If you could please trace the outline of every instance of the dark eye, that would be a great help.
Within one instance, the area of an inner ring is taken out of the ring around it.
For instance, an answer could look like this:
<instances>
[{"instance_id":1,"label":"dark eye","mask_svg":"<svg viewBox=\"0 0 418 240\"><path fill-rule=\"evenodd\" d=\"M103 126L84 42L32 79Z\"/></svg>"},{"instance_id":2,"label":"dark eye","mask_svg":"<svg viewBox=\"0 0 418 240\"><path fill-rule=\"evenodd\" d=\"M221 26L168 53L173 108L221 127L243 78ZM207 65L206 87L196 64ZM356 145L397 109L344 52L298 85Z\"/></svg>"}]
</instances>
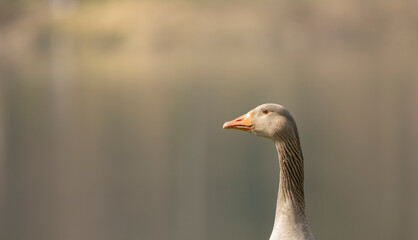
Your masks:
<instances>
[{"instance_id":1,"label":"dark eye","mask_svg":"<svg viewBox=\"0 0 418 240\"><path fill-rule=\"evenodd\" d=\"M269 111L267 109L263 108L262 110L261 108L261 112L264 114L268 114Z\"/></svg>"}]
</instances>

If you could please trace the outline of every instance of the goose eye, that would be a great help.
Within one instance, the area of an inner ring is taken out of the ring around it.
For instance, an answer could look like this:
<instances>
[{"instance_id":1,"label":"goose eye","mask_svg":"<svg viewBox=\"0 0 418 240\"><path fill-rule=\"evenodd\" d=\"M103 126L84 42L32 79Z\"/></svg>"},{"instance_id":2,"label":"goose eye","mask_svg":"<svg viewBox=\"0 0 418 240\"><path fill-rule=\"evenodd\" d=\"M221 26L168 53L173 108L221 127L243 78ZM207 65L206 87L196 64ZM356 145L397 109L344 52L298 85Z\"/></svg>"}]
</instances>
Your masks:
<instances>
[{"instance_id":1,"label":"goose eye","mask_svg":"<svg viewBox=\"0 0 418 240\"><path fill-rule=\"evenodd\" d=\"M267 109L263 108L262 110L261 108L261 112L264 114L268 114L269 111Z\"/></svg>"}]
</instances>

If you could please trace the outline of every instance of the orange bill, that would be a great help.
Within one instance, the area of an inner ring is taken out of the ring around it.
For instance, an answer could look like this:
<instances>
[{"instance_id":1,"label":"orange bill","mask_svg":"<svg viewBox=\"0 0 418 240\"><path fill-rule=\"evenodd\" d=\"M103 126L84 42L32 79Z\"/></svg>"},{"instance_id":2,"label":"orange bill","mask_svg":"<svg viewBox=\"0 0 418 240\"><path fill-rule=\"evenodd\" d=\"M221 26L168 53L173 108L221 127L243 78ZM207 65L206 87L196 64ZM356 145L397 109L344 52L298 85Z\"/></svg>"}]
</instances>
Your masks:
<instances>
[{"instance_id":1,"label":"orange bill","mask_svg":"<svg viewBox=\"0 0 418 240\"><path fill-rule=\"evenodd\" d=\"M248 113L237 118L231 121L227 122L224 123L223 128L226 129L236 129L243 130L247 131L252 129L251 118L251 112L248 112Z\"/></svg>"}]
</instances>

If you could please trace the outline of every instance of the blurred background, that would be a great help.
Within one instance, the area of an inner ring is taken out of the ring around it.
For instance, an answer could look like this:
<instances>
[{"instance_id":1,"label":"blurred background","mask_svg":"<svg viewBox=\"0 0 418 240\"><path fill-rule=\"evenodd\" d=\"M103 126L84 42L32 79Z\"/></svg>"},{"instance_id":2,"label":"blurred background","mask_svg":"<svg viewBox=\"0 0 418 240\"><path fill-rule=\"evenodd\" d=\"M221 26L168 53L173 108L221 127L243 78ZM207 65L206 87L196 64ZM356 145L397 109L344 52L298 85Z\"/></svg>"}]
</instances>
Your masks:
<instances>
[{"instance_id":1,"label":"blurred background","mask_svg":"<svg viewBox=\"0 0 418 240\"><path fill-rule=\"evenodd\" d=\"M125 239L157 240L268 239L273 225L279 173L276 149L271 141L242 132L222 130L222 124L263 103L272 102L284 105L293 113L298 125L305 157L305 190L308 220L316 239L401 239L418 239L418 27L418 2L406 0L394 1L306 1L208 1L204 0L156 1L51 0L47 1L0 0L0 240L103 240Z\"/></svg>"}]
</instances>

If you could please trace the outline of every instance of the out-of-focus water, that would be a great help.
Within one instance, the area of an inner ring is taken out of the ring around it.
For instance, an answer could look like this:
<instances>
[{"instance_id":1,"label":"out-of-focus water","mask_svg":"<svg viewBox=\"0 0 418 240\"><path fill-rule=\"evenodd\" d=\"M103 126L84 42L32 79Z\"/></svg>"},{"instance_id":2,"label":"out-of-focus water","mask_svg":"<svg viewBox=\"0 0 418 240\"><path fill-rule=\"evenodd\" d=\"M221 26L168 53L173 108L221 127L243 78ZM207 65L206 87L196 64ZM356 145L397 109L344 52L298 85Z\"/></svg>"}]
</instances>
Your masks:
<instances>
[{"instance_id":1,"label":"out-of-focus water","mask_svg":"<svg viewBox=\"0 0 418 240\"><path fill-rule=\"evenodd\" d=\"M51 1L39 4L28 1L5 1L0 7L0 150L0 239L69 239L139 239L147 240L180 239L268 239L273 223L279 172L275 146L267 140L242 132L222 130L222 124L265 102L275 102L287 107L297 120L305 158L305 190L308 220L317 239L418 239L417 143L418 139L418 59L417 4L411 1L383 2L281 1L277 2L137 1Z\"/></svg>"}]
</instances>

